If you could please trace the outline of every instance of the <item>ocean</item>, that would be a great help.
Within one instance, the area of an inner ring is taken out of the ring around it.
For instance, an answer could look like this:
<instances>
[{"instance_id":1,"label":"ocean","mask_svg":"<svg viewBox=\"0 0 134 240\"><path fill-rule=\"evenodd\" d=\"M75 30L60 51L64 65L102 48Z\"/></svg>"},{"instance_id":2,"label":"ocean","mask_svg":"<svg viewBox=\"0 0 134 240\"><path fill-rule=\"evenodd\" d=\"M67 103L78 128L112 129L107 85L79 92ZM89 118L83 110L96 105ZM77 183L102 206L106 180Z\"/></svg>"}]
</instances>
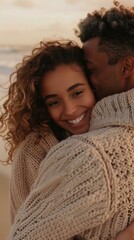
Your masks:
<instances>
[{"instance_id":1,"label":"ocean","mask_svg":"<svg viewBox=\"0 0 134 240\"><path fill-rule=\"evenodd\" d=\"M2 46L4 47L0 47L0 86L4 84L5 86L8 83L10 74L15 70L15 68L16 64L21 62L24 56L29 54L31 50L31 48L27 46L12 47L4 46L6 47ZM5 90L1 88L0 89L0 96L4 94L5 94Z\"/></svg>"}]
</instances>

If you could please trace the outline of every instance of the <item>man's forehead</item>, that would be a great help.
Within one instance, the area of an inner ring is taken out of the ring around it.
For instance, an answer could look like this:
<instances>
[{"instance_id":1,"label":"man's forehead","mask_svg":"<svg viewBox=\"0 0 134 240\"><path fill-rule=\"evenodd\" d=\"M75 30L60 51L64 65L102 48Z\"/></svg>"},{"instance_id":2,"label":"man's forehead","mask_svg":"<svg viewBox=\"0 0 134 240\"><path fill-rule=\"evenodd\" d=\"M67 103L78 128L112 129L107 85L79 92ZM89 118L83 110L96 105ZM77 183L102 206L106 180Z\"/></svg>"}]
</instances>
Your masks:
<instances>
[{"instance_id":1,"label":"man's forehead","mask_svg":"<svg viewBox=\"0 0 134 240\"><path fill-rule=\"evenodd\" d=\"M100 43L100 38L96 37L94 38L92 38L88 40L83 43L83 49L86 51L91 51L93 50L96 51L94 50L98 51L99 41Z\"/></svg>"},{"instance_id":2,"label":"man's forehead","mask_svg":"<svg viewBox=\"0 0 134 240\"><path fill-rule=\"evenodd\" d=\"M103 61L107 63L108 59L108 54L107 56L106 52L102 51L100 51L99 46L100 38L93 38L91 39L90 39L87 41L83 43L83 48L86 62L89 64L95 64L96 62L101 63L101 61Z\"/></svg>"},{"instance_id":3,"label":"man's forehead","mask_svg":"<svg viewBox=\"0 0 134 240\"><path fill-rule=\"evenodd\" d=\"M92 62L92 60L90 60L99 54L98 48L99 40L98 38L94 38L92 39L91 39L83 43L83 47L85 58L87 61Z\"/></svg>"}]
</instances>

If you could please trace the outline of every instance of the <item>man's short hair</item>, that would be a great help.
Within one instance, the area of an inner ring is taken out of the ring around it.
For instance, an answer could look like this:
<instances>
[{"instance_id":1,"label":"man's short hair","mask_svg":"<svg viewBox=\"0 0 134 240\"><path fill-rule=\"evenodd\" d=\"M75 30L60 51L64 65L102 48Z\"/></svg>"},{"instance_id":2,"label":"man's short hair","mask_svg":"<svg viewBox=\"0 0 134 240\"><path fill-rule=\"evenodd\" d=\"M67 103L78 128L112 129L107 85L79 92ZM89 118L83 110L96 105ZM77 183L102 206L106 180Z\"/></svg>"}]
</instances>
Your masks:
<instances>
[{"instance_id":1,"label":"man's short hair","mask_svg":"<svg viewBox=\"0 0 134 240\"><path fill-rule=\"evenodd\" d=\"M75 30L77 35L83 43L93 38L98 37L100 38L99 47L99 51L106 52L109 57L109 64L115 64L121 59L127 56L131 56L134 57L134 7L129 7L129 8L119 4L119 2L115 1L114 2L115 6L107 10L103 8L97 11L97 10L91 13L88 13L86 18L80 21L78 25L79 30Z\"/></svg>"}]
</instances>

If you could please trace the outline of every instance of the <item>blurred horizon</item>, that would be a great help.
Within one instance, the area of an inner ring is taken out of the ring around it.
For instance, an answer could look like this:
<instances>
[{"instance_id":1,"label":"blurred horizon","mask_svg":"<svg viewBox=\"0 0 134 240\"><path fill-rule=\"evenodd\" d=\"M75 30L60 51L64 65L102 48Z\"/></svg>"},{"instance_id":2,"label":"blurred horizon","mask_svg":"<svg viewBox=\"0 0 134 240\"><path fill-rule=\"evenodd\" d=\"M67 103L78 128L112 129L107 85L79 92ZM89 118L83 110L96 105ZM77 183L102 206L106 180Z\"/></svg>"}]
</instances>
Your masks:
<instances>
[{"instance_id":1,"label":"blurred horizon","mask_svg":"<svg viewBox=\"0 0 134 240\"><path fill-rule=\"evenodd\" d=\"M113 6L113 0L82 0L59 0L55 1L51 0L47 1L48 0L0 0L0 36L1 34L0 42L0 46L4 47L7 46L29 46L38 44L41 40L45 39L56 38L69 38L76 39L74 32L74 28L76 28L78 23L80 19L85 17L89 11L92 11L101 7L105 7L105 8ZM120 0L119 2L122 4L131 5L133 4L133 0Z\"/></svg>"}]
</instances>

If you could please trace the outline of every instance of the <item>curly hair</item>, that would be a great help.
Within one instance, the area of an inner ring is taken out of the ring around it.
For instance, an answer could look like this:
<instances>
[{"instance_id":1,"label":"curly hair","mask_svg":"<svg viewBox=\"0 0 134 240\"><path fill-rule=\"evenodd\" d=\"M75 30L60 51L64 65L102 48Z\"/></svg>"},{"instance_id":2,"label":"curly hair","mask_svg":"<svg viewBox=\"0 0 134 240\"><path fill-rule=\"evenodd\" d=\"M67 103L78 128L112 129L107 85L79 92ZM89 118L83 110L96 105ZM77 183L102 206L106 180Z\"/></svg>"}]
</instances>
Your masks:
<instances>
[{"instance_id":1,"label":"curly hair","mask_svg":"<svg viewBox=\"0 0 134 240\"><path fill-rule=\"evenodd\" d=\"M80 39L82 43L86 42L92 38L99 37L100 39L99 46L98 50L107 53L107 54L109 58L109 64L115 64L121 59L122 59L127 56L131 56L134 57L134 7L129 8L122 5L117 1L112 2L116 5L108 10L104 9L106 8L101 8L101 9L92 13L88 13L86 18L80 21L78 25L78 29L76 30L76 34Z\"/></svg>"},{"instance_id":2,"label":"curly hair","mask_svg":"<svg viewBox=\"0 0 134 240\"><path fill-rule=\"evenodd\" d=\"M24 57L22 63L16 65L16 71L11 74L10 79L10 84L7 99L3 104L0 109L1 112L0 117L0 132L2 136L8 145L8 156L7 163L12 162L12 157L14 152L17 147L26 137L31 131L37 131L40 135L42 131L47 133L51 129L56 137L60 140L65 139L66 135L64 130L57 126L49 117L48 113L41 95L41 84L44 74L56 68L56 66L63 64L78 64L83 70L87 76L86 72L86 68L84 60L83 50L73 41L68 41L62 40L60 41L52 41L40 42L39 46L32 50L32 55Z\"/></svg>"}]
</instances>

